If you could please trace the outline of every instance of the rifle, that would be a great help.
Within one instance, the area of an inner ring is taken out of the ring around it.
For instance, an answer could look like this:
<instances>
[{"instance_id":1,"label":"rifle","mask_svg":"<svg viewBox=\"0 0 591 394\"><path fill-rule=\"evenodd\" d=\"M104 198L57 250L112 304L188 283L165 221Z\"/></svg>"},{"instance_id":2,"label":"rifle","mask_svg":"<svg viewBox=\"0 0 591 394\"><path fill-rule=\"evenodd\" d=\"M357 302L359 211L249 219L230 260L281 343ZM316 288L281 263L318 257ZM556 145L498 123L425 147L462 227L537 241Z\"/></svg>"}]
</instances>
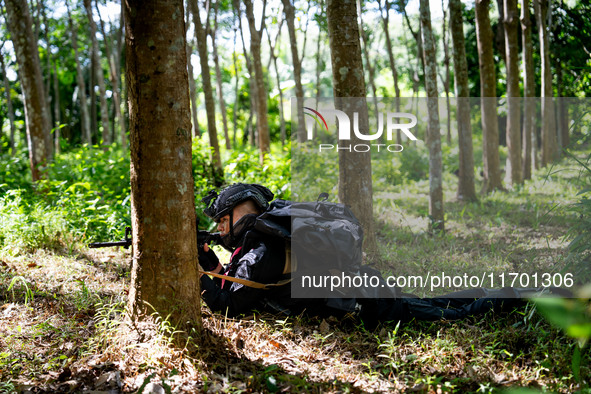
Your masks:
<instances>
[{"instance_id":1,"label":"rifle","mask_svg":"<svg viewBox=\"0 0 591 394\"><path fill-rule=\"evenodd\" d=\"M125 236L124 240L120 241L108 242L95 242L88 245L91 248L97 248L118 246L122 246L127 250L132 244L131 231L131 227L125 227ZM201 230L197 230L197 245L199 249L203 248L204 244L208 244L209 245L213 243L220 244L221 240L221 235L219 232L211 233L205 230ZM197 216L196 223L196 228L198 229L199 219Z\"/></svg>"}]
</instances>

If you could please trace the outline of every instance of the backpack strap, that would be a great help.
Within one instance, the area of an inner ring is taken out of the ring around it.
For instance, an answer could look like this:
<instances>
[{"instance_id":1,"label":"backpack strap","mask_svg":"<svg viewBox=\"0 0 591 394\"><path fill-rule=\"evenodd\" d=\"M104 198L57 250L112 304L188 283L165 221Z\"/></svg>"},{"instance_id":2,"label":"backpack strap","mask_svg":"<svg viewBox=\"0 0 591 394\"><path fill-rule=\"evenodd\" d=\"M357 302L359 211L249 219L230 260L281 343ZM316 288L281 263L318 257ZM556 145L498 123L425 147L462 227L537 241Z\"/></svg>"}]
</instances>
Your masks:
<instances>
[{"instance_id":1,"label":"backpack strap","mask_svg":"<svg viewBox=\"0 0 591 394\"><path fill-rule=\"evenodd\" d=\"M260 289L267 290L272 287L276 287L285 285L291 282L291 279L282 280L276 283L265 284L245 279L233 277L221 274L205 271L199 270L198 272L201 274L205 274L232 282L238 283L248 287Z\"/></svg>"}]
</instances>

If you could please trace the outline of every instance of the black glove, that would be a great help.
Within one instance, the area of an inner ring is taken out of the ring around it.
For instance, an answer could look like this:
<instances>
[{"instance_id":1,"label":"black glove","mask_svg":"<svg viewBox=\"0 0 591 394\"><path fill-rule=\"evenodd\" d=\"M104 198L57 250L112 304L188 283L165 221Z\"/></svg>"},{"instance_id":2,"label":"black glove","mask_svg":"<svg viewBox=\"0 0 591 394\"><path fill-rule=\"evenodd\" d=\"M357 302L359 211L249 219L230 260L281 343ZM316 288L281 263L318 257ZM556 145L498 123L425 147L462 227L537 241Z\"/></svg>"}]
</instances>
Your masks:
<instances>
[{"instance_id":1,"label":"black glove","mask_svg":"<svg viewBox=\"0 0 591 394\"><path fill-rule=\"evenodd\" d=\"M201 247L198 251L198 255L199 263L205 271L211 271L217 268L219 263L219 259L210 247L207 252Z\"/></svg>"}]
</instances>

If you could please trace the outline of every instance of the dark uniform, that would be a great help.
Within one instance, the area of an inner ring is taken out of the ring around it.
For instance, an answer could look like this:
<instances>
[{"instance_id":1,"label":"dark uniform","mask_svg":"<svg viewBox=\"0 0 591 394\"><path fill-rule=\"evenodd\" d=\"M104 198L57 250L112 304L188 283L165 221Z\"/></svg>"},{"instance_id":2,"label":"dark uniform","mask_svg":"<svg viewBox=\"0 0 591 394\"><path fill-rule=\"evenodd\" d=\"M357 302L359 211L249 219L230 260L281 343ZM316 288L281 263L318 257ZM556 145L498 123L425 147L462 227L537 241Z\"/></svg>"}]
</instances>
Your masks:
<instances>
[{"instance_id":1,"label":"dark uniform","mask_svg":"<svg viewBox=\"0 0 591 394\"><path fill-rule=\"evenodd\" d=\"M342 315L353 312L370 328L381 322L395 321L408 322L412 320L453 320L488 311L492 309L498 310L511 308L521 303L518 292L511 288L492 291L484 289L473 289L438 298L421 299L409 294L399 294L398 298L296 299L291 298L289 285L279 286L268 289L259 289L221 278L212 279L204 274L201 278L202 296L207 305L213 310L231 317L257 310L270 310L274 312L293 313L307 312L314 315ZM250 198L263 211L268 208L273 195L268 189L260 185L234 184L221 191L219 195L213 191L203 200L208 206L204 212L218 222L224 215L230 215L230 233L222 239L225 247L233 253L231 259L224 271L224 275L265 284L276 283L290 275L284 273L286 258L285 240L264 234L254 229L256 215L247 215L233 225L232 214L234 207ZM200 251L199 262L205 270L214 269L218 264L218 259L210 248L208 252ZM379 272L362 265L362 273L379 276Z\"/></svg>"}]
</instances>

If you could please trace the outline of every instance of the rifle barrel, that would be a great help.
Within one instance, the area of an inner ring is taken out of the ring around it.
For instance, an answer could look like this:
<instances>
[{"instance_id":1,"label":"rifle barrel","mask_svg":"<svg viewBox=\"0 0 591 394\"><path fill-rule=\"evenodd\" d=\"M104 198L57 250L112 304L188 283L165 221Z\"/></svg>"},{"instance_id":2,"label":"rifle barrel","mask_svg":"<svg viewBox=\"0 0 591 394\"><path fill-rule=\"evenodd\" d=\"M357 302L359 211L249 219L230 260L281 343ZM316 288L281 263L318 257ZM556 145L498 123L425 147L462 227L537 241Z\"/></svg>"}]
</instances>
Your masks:
<instances>
[{"instance_id":1,"label":"rifle barrel","mask_svg":"<svg viewBox=\"0 0 591 394\"><path fill-rule=\"evenodd\" d=\"M122 246L126 248L127 248L132 245L130 241L116 241L114 242L97 242L88 244L89 248L100 248L105 247Z\"/></svg>"}]
</instances>

